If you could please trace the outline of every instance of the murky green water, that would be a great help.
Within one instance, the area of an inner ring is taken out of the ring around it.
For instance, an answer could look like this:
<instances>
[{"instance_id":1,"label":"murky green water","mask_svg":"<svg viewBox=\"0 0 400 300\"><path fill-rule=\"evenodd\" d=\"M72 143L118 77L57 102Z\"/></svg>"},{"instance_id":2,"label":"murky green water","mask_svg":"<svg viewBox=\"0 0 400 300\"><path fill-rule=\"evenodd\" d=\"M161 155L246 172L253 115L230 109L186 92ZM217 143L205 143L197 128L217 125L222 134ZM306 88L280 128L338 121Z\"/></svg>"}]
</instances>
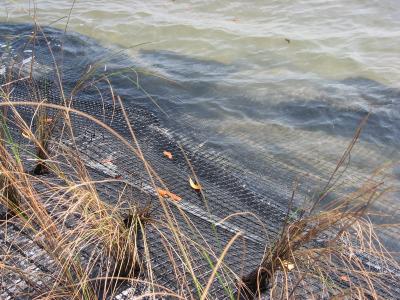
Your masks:
<instances>
[{"instance_id":1,"label":"murky green water","mask_svg":"<svg viewBox=\"0 0 400 300\"><path fill-rule=\"evenodd\" d=\"M133 60L153 73L179 84L175 89L148 86L149 93L164 96L164 105L185 112L180 116L187 122L202 124L208 130L235 137L235 141L275 155L291 152L299 146L297 156L307 150L325 157L328 153L337 158L336 146L340 151L351 137L359 121L367 111L372 111L374 116L364 135L365 140L371 148L366 156L375 158L379 161L395 158L400 141L399 137L400 85L400 0L371 1L357 0L255 1L178 1L144 1L124 0L102 1L77 1L73 7L71 1L37 1L35 10L32 1L15 1L1 0L0 21L20 22L29 21L35 16L40 24L64 28L69 15L68 31L76 31L96 39L107 47L122 48Z\"/></svg>"},{"instance_id":2,"label":"murky green water","mask_svg":"<svg viewBox=\"0 0 400 300\"><path fill-rule=\"evenodd\" d=\"M374 1L348 0L327 1L323 0L291 1L171 1L154 1L112 0L114 1L77 1L72 11L69 28L96 38L106 43L114 43L124 48L147 42L152 43L139 48L173 51L180 54L207 60L212 60L237 66L236 74L230 74L226 81L236 84L240 83L244 90L262 89L266 84L280 82L287 80L342 79L349 77L363 76L393 86L400 87L400 2L395 0ZM55 26L62 28L65 24L65 19L56 22L56 20L68 15L73 1L52 1L37 1L37 17L40 23L45 24L53 22ZM33 1L2 1L3 5L0 11L1 20L7 18L12 21L28 20L27 11L33 14Z\"/></svg>"}]
</instances>

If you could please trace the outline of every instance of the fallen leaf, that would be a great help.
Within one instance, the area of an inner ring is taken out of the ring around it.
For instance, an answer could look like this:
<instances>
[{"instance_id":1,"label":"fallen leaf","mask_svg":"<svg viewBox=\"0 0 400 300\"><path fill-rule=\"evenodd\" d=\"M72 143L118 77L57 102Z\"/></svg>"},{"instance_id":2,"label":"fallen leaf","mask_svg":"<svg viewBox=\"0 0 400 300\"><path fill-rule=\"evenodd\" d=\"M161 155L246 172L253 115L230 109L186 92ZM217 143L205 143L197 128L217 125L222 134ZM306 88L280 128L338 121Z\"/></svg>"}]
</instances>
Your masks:
<instances>
[{"instance_id":1,"label":"fallen leaf","mask_svg":"<svg viewBox=\"0 0 400 300\"><path fill-rule=\"evenodd\" d=\"M287 261L283 261L282 263L285 268L289 271L293 270L295 266L294 265L294 264Z\"/></svg>"},{"instance_id":2,"label":"fallen leaf","mask_svg":"<svg viewBox=\"0 0 400 300\"><path fill-rule=\"evenodd\" d=\"M348 276L344 275L340 276L340 278L342 281L349 282L350 280Z\"/></svg>"},{"instance_id":3,"label":"fallen leaf","mask_svg":"<svg viewBox=\"0 0 400 300\"><path fill-rule=\"evenodd\" d=\"M112 159L108 158L110 159L104 159L100 161L102 164L107 164L112 163Z\"/></svg>"},{"instance_id":4,"label":"fallen leaf","mask_svg":"<svg viewBox=\"0 0 400 300\"><path fill-rule=\"evenodd\" d=\"M51 124L53 121L53 119L51 118L47 118L46 121L47 124Z\"/></svg>"},{"instance_id":5,"label":"fallen leaf","mask_svg":"<svg viewBox=\"0 0 400 300\"><path fill-rule=\"evenodd\" d=\"M158 194L162 197L168 197L168 191L161 189L157 189Z\"/></svg>"},{"instance_id":6,"label":"fallen leaf","mask_svg":"<svg viewBox=\"0 0 400 300\"><path fill-rule=\"evenodd\" d=\"M189 176L189 181L190 185L193 189L198 190L198 191L202 189L201 188L200 184L195 183Z\"/></svg>"},{"instance_id":7,"label":"fallen leaf","mask_svg":"<svg viewBox=\"0 0 400 300\"><path fill-rule=\"evenodd\" d=\"M172 160L173 158L172 153L168 151L163 151L163 155L169 159Z\"/></svg>"},{"instance_id":8,"label":"fallen leaf","mask_svg":"<svg viewBox=\"0 0 400 300\"><path fill-rule=\"evenodd\" d=\"M122 179L122 175L117 175L113 177L115 178L113 179Z\"/></svg>"},{"instance_id":9,"label":"fallen leaf","mask_svg":"<svg viewBox=\"0 0 400 300\"><path fill-rule=\"evenodd\" d=\"M170 196L172 200L176 201L180 201L183 199L179 196L171 193Z\"/></svg>"},{"instance_id":10,"label":"fallen leaf","mask_svg":"<svg viewBox=\"0 0 400 300\"><path fill-rule=\"evenodd\" d=\"M174 201L181 201L182 199L181 197L166 190L161 189L157 189L158 194L162 197L165 198L169 198Z\"/></svg>"}]
</instances>

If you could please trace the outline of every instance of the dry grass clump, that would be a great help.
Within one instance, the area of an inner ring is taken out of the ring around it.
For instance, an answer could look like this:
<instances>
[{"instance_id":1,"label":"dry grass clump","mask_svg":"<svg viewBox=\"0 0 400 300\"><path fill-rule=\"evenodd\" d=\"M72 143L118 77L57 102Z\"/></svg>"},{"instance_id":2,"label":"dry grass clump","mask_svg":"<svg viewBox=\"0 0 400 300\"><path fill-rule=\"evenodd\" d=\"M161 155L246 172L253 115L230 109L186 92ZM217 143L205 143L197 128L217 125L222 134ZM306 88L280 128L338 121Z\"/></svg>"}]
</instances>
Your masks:
<instances>
[{"instance_id":1,"label":"dry grass clump","mask_svg":"<svg viewBox=\"0 0 400 300\"><path fill-rule=\"evenodd\" d=\"M374 274L370 273L364 268L362 263L358 263L358 269L349 269L359 258L355 256L344 259L347 253L346 242L350 243L349 247L358 248L352 244L364 241L364 235L356 236L352 234L357 226L369 228L372 226L360 218L365 214L366 205L362 204L355 205L350 209L346 206L350 203L344 203L328 211L322 211L314 215L305 217L286 223L280 235L273 245L266 250L265 255L259 267L243 277L239 283L239 293L242 298L250 299L267 291L276 296L278 290L285 298L289 298L311 278L314 278L314 285L331 290L335 290L336 281L340 280L340 275L334 276L341 273L346 274L350 273L358 278L361 274L366 281L373 280ZM370 254L377 255L381 258L382 253L370 248L365 249L365 255ZM367 293L371 294L367 286L356 284ZM331 278L331 287L326 286L325 278ZM276 278L285 276L286 282L281 282ZM344 281L351 281L347 275ZM369 243L371 247L374 245Z\"/></svg>"},{"instance_id":2,"label":"dry grass clump","mask_svg":"<svg viewBox=\"0 0 400 300\"><path fill-rule=\"evenodd\" d=\"M135 198L129 204L122 200L122 195L115 195L106 201L98 194L97 185L122 181L118 179L93 180L75 144L74 137L69 135L68 141L51 140L58 152L49 154L50 139L46 141L47 145L46 156L35 156L36 166L45 164L47 172L38 174L26 171L25 158L33 155L18 145L18 152L9 151L15 143L8 139L3 139L0 145L0 153L6 153L5 160L1 161L0 170L3 179L2 194L0 205L12 209L14 218L6 221L17 226L30 234L54 263L53 270L56 280L52 286L40 292L40 296L74 299L100 299L112 297L121 283L129 282L133 287L140 283L145 286L150 295L164 294L175 295L170 291L152 281L152 260L148 253L145 236L145 227L153 222L151 207L135 205ZM24 133L24 138L35 145L35 149L43 149L42 141L37 138L36 132L29 127L17 110L15 106L27 106L51 108L68 112L68 107L42 103L29 102L5 101L0 106L11 108L14 128ZM166 219L172 237L176 240L178 256L190 265L191 260L187 242L182 241L182 237L163 197L159 196L167 215ZM95 122L108 129L132 149L133 153L142 159L142 155L125 140L100 121ZM71 127L68 131L69 122L65 120L59 123L66 126L68 135L73 132ZM80 111L79 114L91 120L96 119ZM3 269L15 270L4 264ZM137 278L144 272L145 279ZM25 273L27 282L33 282ZM191 275L196 278L192 267ZM149 171L153 175L153 170L149 166ZM7 123L2 124L7 127Z\"/></svg>"},{"instance_id":3,"label":"dry grass clump","mask_svg":"<svg viewBox=\"0 0 400 300\"><path fill-rule=\"evenodd\" d=\"M33 235L38 244L42 247L61 270L59 279L64 281L64 286L81 285L82 294L87 295L93 294L82 281L87 275L79 264L65 255L69 252L69 247L65 242L64 235L59 229L55 221L45 206L37 187L41 182L27 173L23 164L20 149L10 139L1 141L0 146L0 153L2 153L2 157L0 165L0 173L2 177L2 184L1 188L2 192L0 203L9 210L14 217L9 221L13 223L17 223L27 232ZM57 293L65 294L65 291L58 290ZM8 125L6 123L2 123L3 128ZM10 147L15 149L11 152Z\"/></svg>"},{"instance_id":4,"label":"dry grass clump","mask_svg":"<svg viewBox=\"0 0 400 300\"><path fill-rule=\"evenodd\" d=\"M237 299L251 299L260 297L267 292L272 299L279 298L294 298L302 294L308 294L310 298L314 294L323 295L335 298L379 299L383 295L393 295L390 291L390 284L395 284L395 278L399 276L397 263L392 260L389 254L380 243L374 232L374 226L367 220L367 213L372 203L384 195L383 182L367 181L355 191L334 200L326 201L334 187L341 170L346 168L350 160L351 151L355 144L368 117L367 115L356 131L355 136L339 161L328 182L320 194L308 209L302 209L299 217L291 218L290 213L293 202L290 203L286 220L280 234L272 245L266 249L264 257L258 268L253 270L238 280L238 286ZM366 262L371 259L380 266L379 272L373 271ZM392 273L385 273L382 266L391 266Z\"/></svg>"},{"instance_id":5,"label":"dry grass clump","mask_svg":"<svg viewBox=\"0 0 400 300\"><path fill-rule=\"evenodd\" d=\"M75 174L65 175L59 162L52 161L51 166L48 170L50 177L44 178L28 174L22 161L25 155L22 150L18 148L13 152L9 149L15 145L8 140L1 139L0 148L1 157L0 162L1 185L0 204L8 209L12 218L7 222L21 226L24 232L28 232L40 246L55 263L54 268L61 271L56 275L57 281L54 287L45 292L46 297L67 297L71 299L96 299L99 292L92 282L91 273L100 260L104 260L105 270L100 272L97 277L102 278L101 288L108 290L102 291L109 293L108 289L113 288L113 279L118 278L128 278L137 276L140 267L139 256L137 248L139 232L150 217L135 207L131 208L131 214L128 222L120 216L118 208L110 205L100 199L96 189L95 183L89 176L84 165L77 154L64 156L70 167L75 170ZM84 263L81 257L82 249L99 247L104 250L98 253L99 257L90 257ZM35 138L34 132L22 125L23 131L42 150L42 145ZM23 120L15 109L15 120ZM39 163L44 164L43 157L37 157ZM46 152L46 159L50 156Z\"/></svg>"}]
</instances>

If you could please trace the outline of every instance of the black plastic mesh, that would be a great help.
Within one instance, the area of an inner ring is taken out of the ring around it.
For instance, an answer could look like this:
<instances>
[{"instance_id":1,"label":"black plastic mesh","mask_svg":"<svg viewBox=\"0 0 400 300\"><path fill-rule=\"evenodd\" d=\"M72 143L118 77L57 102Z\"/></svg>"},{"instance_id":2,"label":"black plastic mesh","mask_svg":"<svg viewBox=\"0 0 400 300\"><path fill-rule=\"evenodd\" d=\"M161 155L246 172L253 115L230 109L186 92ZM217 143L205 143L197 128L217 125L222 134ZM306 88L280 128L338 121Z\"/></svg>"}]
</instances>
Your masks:
<instances>
[{"instance_id":1,"label":"black plastic mesh","mask_svg":"<svg viewBox=\"0 0 400 300\"><path fill-rule=\"evenodd\" d=\"M178 112L168 111L167 115L158 109L144 92L131 82L127 86L125 72L119 77L112 77L111 84L116 83L116 93L130 95L123 99L130 123L146 160L172 192L183 198L181 202L168 204L170 210L182 232L194 242L206 247L200 235L204 236L217 257L224 247L239 230L244 234L231 248L225 260L226 268L231 268L235 274L242 275L257 267L263 257L265 249L277 235L284 221L294 182L302 182L295 195L296 203L301 203L306 197L310 198L326 181L333 169L338 158L336 150L321 159L310 154L314 149L302 143L298 132L281 134L279 126L266 126L266 131L253 133L259 136L259 144L236 128L224 128L228 132L237 132L230 138L234 151L224 154L216 147L202 145L202 141L211 139L206 135L207 123L194 127L190 116L185 116L177 122L174 117ZM109 126L134 145L122 110L103 75L122 69L125 60L121 55L107 56L108 52L92 41L77 35L63 35L59 30L44 28L46 39L39 28L37 37L29 43L33 28L26 25L0 25L0 41L7 41L0 50L0 66L6 66L2 72L0 83L4 90L8 90L12 101L45 101L49 103L64 105L68 103L76 110L89 114ZM122 181L97 185L100 196L112 204L123 189L126 202L143 206L152 203L153 217L161 222L166 222L156 192L141 160L110 132L84 117L70 112L77 150L94 180L115 178ZM166 226L149 226L146 230L148 245L156 283L178 292L185 281L192 296L196 294L194 284L174 250L177 246ZM201 285L206 284L212 270L210 263L198 247L190 246L190 258ZM367 178L365 174L350 168L350 174L336 194L353 190L360 181ZM231 276L225 286L216 279L211 293L216 299L227 297L226 286L235 287ZM282 148L282 156L276 156L266 153L261 160L252 160L265 144L272 144ZM206 201L194 190L189 187L188 179L192 174L188 161L193 168L201 183ZM62 136L62 145L71 146L71 136L62 130L61 121L52 139L58 142ZM16 109L27 122L31 121L34 109L20 106ZM23 259L34 259L25 253L28 245L33 245L33 241L20 239ZM319 292L318 283L310 283L308 287L303 289L303 296ZM19 129L11 126L13 136L18 143L27 144ZM36 270L51 273L51 261L39 265L31 265ZM16 288L7 287L4 295L15 295L15 289L26 291L27 287L14 284ZM371 152L361 147L355 149L355 156L368 157ZM247 169L239 162L241 153L245 153L250 165ZM386 235L398 238L398 231L394 228L385 230ZM183 210L197 231L193 230L178 210ZM174 157L171 161L163 156L163 151L170 151ZM95 64L103 59L107 61L108 70L102 70L102 64ZM394 202L377 204L382 207L398 207ZM9 243L2 232L1 245L6 248ZM59 116L54 108L47 111L54 119ZM229 215L235 215L223 223L218 223ZM44 251L31 248L35 255ZM257 172L250 164L259 164ZM17 81L9 85L10 76ZM126 192L124 183L128 183L130 190ZM176 261L181 262L176 268ZM12 286L11 282L4 285Z\"/></svg>"}]
</instances>

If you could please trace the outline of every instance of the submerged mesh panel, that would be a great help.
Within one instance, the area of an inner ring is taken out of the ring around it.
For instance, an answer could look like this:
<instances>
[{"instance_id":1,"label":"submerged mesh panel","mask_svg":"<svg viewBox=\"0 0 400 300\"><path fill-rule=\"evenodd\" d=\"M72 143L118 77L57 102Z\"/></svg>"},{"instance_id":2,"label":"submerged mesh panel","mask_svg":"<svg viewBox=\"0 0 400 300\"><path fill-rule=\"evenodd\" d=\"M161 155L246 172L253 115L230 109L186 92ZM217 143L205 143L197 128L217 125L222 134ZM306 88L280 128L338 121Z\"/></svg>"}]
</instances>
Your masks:
<instances>
[{"instance_id":1,"label":"submerged mesh panel","mask_svg":"<svg viewBox=\"0 0 400 300\"><path fill-rule=\"evenodd\" d=\"M32 28L26 25L2 25L4 45L0 53L1 86L11 101L41 101L54 104L69 105L74 109L89 114L113 129L136 148L122 109L116 99L117 93L128 95L123 98L127 115L145 159L161 180L155 178L157 186L165 185L173 193L180 196L183 201L175 202L165 199L166 207L162 207L143 161L119 139L107 129L81 115L71 112L70 117L74 138L63 126L63 119L56 109L47 109L48 115L58 122L52 138L52 153L71 147L75 149L87 167L93 179L100 182L96 187L101 198L112 205L122 198L124 204L152 205L152 217L156 222L146 228L146 245L142 245L140 251L148 251L155 283L183 295L196 297L199 292L195 284L205 287L212 271L212 267L228 242L240 231L242 236L231 247L224 260L224 270L214 281L210 295L216 299L229 298L235 289L235 277L244 275L258 266L263 258L265 249L279 233L286 216L294 182L301 182L295 194L295 202L299 205L316 194L329 178L343 149L333 148L338 142L333 136L317 149L315 144L301 144L302 135L312 136L316 140L320 139L318 132L306 132L299 129L283 133L280 126L265 124L263 130L249 128L253 138L242 128L221 124L221 132L232 134L226 139L231 151L223 152L216 146L203 142L218 138L218 134L207 135L209 124L195 124L190 115L182 116L178 122L175 118L181 111L161 111L143 90L129 80L135 73L122 67L126 58L107 56L107 52L93 41L77 35L64 35L57 30L46 28L30 41ZM22 259L14 264L21 267L28 266L33 272L42 273L42 287L54 268L51 261L45 262L45 251L37 247L28 233L14 225L7 229L1 227L1 250L12 246L5 233L17 236ZM358 158L348 167L335 194L339 195L355 189L360 182L368 178L365 171L357 167L357 161L372 158L373 147L364 148L362 144L355 148L353 156ZM170 228L166 225L165 208L175 220L183 242L187 243L188 255L192 268L198 277L193 279L182 256L176 251L180 246ZM23 153L27 169L32 168L32 147L11 119L9 124L14 141L30 150ZM9 278L2 297L11 297L33 291L23 279ZM317 293L325 296L316 282L309 282L296 297L305 297ZM25 121L33 124L34 107L18 106L17 110ZM193 177L191 167L199 179L204 196L189 187L188 176ZM394 196L374 205L383 210L398 208ZM399 238L398 228L384 229L383 235ZM397 288L393 287L386 295L382 288L382 297L395 298ZM89 257L99 249L83 249L83 255ZM95 63L107 59L108 70L99 70L102 66ZM379 264L376 271L397 272ZM163 151L170 151L174 158L170 160L163 155ZM113 92L105 76L111 77L111 84L117 83ZM121 283L120 291L129 290L128 284ZM213 252L214 257L208 257L202 249ZM276 148L272 154L264 145ZM34 260L33 256L43 255L43 259ZM108 179L119 179L111 182L100 183ZM389 277L386 284L394 285ZM71 226L80 220L71 220ZM51 199L47 206L52 209ZM45 195L46 188L40 187ZM337 278L339 284L346 285ZM97 269L102 268L100 261Z\"/></svg>"}]
</instances>

